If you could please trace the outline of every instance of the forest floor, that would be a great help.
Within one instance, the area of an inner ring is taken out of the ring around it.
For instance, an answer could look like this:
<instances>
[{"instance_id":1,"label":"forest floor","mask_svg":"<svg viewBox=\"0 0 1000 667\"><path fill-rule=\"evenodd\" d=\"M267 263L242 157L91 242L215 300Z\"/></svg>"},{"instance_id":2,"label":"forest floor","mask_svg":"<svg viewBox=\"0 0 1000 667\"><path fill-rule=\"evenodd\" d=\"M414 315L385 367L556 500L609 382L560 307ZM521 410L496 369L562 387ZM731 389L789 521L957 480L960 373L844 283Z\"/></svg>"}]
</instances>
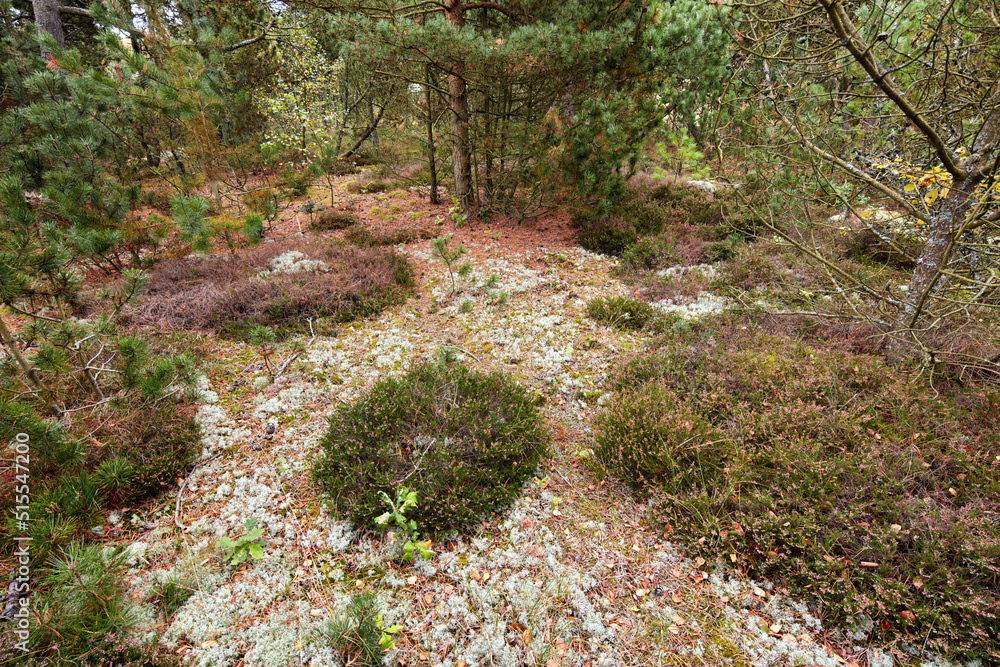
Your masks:
<instances>
[{"instance_id":1,"label":"forest floor","mask_svg":"<svg viewBox=\"0 0 1000 667\"><path fill-rule=\"evenodd\" d=\"M714 562L685 557L684 547L646 519L647 507L613 482L593 473L592 420L609 396L608 378L624 359L649 347L650 338L609 328L586 317L586 302L600 296L629 296L632 288L613 277L616 260L581 250L566 216L548 215L518 224L502 221L454 223L447 205L433 206L415 192L352 194L339 187L312 189L312 198L332 209L353 213L370 232L416 229L418 240L395 247L413 266L417 285L411 298L377 316L298 338L307 348L272 382L256 347L214 335L178 332L167 335L168 344L196 355L205 374L196 417L203 430L203 452L179 494L174 489L146 508L112 514L101 530L107 543L129 547L130 588L148 637L157 636L188 665L341 665L351 653L347 634L329 630L329 622L345 618L352 597L370 592L381 606L383 628L398 625L391 665L456 667L479 665L609 666L630 665L892 665L894 649L854 648L851 632L824 627L821 611L777 585L747 579L727 553ZM434 542L432 557L400 564L397 546L383 536L357 533L327 511L309 475L309 465L335 406L355 400L378 379L439 356L445 347L471 368L504 372L540 397L553 451L513 506L484 521L472 534ZM239 538L248 518L264 529L264 555L235 566L226 563L216 543L221 537ZM430 238L447 234L469 252L458 262L471 264L474 280L454 276L432 256ZM267 235L274 240L310 236L307 214L290 210ZM163 591L170 582L188 593L175 608L165 609ZM692 296L690 315L726 304ZM293 354L291 339L278 344L273 358L282 362ZM495 274L495 287L482 286Z\"/></svg>"}]
</instances>

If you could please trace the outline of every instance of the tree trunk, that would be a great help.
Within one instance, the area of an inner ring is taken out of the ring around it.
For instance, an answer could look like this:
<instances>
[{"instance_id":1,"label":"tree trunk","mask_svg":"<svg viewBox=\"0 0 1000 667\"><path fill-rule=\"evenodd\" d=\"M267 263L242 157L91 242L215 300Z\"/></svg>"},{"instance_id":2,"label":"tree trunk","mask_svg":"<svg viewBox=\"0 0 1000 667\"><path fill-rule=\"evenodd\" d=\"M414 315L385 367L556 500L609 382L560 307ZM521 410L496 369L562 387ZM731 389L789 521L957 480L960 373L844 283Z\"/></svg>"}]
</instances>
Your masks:
<instances>
[{"instance_id":1,"label":"tree trunk","mask_svg":"<svg viewBox=\"0 0 1000 667\"><path fill-rule=\"evenodd\" d=\"M451 71L448 76L449 99L452 112L454 184L454 195L462 208L470 208L473 204L471 163L469 145L469 113L466 82L462 77L464 64L455 60L451 65ZM464 10L461 0L452 0L445 12L448 23L458 30L464 25Z\"/></svg>"},{"instance_id":2,"label":"tree trunk","mask_svg":"<svg viewBox=\"0 0 1000 667\"><path fill-rule=\"evenodd\" d=\"M440 203L438 193L438 185L435 154L434 132L433 97L431 88L432 78L431 67L429 64L425 66L425 84L424 88L425 96L427 141L428 143L428 160L430 176L430 203L435 205Z\"/></svg>"},{"instance_id":3,"label":"tree trunk","mask_svg":"<svg viewBox=\"0 0 1000 667\"><path fill-rule=\"evenodd\" d=\"M60 12L60 0L32 0L32 3L36 26L40 35L50 34L61 48L65 48L65 40ZM51 58L51 54L43 44L39 49L43 59L47 61Z\"/></svg>"},{"instance_id":4,"label":"tree trunk","mask_svg":"<svg viewBox=\"0 0 1000 667\"><path fill-rule=\"evenodd\" d=\"M933 224L910 279L905 303L896 316L893 329L896 334L890 344L891 356L897 358L904 356L913 350L913 345L921 346L917 332L923 314L927 311L934 294L951 258L950 253L953 238L962 221L967 208L966 202L981 179L971 176L953 185L949 196L933 220Z\"/></svg>"}]
</instances>

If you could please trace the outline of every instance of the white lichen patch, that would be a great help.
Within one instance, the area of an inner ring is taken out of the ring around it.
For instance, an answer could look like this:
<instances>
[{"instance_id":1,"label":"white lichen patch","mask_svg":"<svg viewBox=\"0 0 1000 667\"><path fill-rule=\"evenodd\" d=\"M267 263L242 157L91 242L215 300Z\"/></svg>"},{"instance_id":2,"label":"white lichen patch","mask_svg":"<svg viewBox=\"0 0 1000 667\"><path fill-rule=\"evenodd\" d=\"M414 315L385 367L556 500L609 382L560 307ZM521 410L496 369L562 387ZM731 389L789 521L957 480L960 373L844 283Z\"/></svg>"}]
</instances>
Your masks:
<instances>
[{"instance_id":1,"label":"white lichen patch","mask_svg":"<svg viewBox=\"0 0 1000 667\"><path fill-rule=\"evenodd\" d=\"M303 252L292 250L277 256L270 261L268 269L259 273L258 277L264 278L273 273L293 274L306 272L317 273L329 272L330 268L324 261L310 259Z\"/></svg>"},{"instance_id":2,"label":"white lichen patch","mask_svg":"<svg viewBox=\"0 0 1000 667\"><path fill-rule=\"evenodd\" d=\"M687 319L694 319L708 315L720 313L730 305L730 301L724 297L702 292L694 302L678 304L672 299L651 303L652 305L666 312L676 314Z\"/></svg>"}]
</instances>

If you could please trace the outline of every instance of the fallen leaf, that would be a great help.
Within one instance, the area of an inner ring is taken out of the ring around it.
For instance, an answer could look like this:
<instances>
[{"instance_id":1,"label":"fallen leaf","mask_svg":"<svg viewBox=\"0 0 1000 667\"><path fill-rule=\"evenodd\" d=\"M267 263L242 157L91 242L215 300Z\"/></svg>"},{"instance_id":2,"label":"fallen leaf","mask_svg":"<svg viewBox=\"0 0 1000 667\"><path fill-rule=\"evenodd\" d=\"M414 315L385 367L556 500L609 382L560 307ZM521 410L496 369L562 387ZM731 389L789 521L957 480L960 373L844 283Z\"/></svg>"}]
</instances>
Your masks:
<instances>
[{"instance_id":1,"label":"fallen leaf","mask_svg":"<svg viewBox=\"0 0 1000 667\"><path fill-rule=\"evenodd\" d=\"M685 624L683 617L676 613L674 613L671 618L674 624L680 626Z\"/></svg>"},{"instance_id":2,"label":"fallen leaf","mask_svg":"<svg viewBox=\"0 0 1000 667\"><path fill-rule=\"evenodd\" d=\"M899 615L904 619L908 621L912 622L916 620L915 614L911 611L907 610L902 610Z\"/></svg>"},{"instance_id":3,"label":"fallen leaf","mask_svg":"<svg viewBox=\"0 0 1000 667\"><path fill-rule=\"evenodd\" d=\"M406 578L406 580L407 584L411 585L415 584L417 580L417 576L410 576Z\"/></svg>"},{"instance_id":4,"label":"fallen leaf","mask_svg":"<svg viewBox=\"0 0 1000 667\"><path fill-rule=\"evenodd\" d=\"M769 626L770 631L775 633L779 633L781 629L781 627L780 623L775 623Z\"/></svg>"},{"instance_id":5,"label":"fallen leaf","mask_svg":"<svg viewBox=\"0 0 1000 667\"><path fill-rule=\"evenodd\" d=\"M895 533L899 533L903 527L899 524L891 524L890 526L890 530Z\"/></svg>"},{"instance_id":6,"label":"fallen leaf","mask_svg":"<svg viewBox=\"0 0 1000 667\"><path fill-rule=\"evenodd\" d=\"M755 595L759 597L766 597L766 593L762 588L758 587L754 587L753 590L754 595Z\"/></svg>"},{"instance_id":7,"label":"fallen leaf","mask_svg":"<svg viewBox=\"0 0 1000 667\"><path fill-rule=\"evenodd\" d=\"M674 592L671 596L671 600L675 603L679 603L682 601L682 597L678 592Z\"/></svg>"},{"instance_id":8,"label":"fallen leaf","mask_svg":"<svg viewBox=\"0 0 1000 667\"><path fill-rule=\"evenodd\" d=\"M915 588L919 589L923 587L924 583L921 579L917 578L918 579L914 579L912 583Z\"/></svg>"},{"instance_id":9,"label":"fallen leaf","mask_svg":"<svg viewBox=\"0 0 1000 667\"><path fill-rule=\"evenodd\" d=\"M209 640L202 643L201 646L202 649L207 649L213 647L217 645L217 641L213 640Z\"/></svg>"},{"instance_id":10,"label":"fallen leaf","mask_svg":"<svg viewBox=\"0 0 1000 667\"><path fill-rule=\"evenodd\" d=\"M699 557L698 556L695 560L695 566L699 568L703 565L707 562L703 558Z\"/></svg>"}]
</instances>

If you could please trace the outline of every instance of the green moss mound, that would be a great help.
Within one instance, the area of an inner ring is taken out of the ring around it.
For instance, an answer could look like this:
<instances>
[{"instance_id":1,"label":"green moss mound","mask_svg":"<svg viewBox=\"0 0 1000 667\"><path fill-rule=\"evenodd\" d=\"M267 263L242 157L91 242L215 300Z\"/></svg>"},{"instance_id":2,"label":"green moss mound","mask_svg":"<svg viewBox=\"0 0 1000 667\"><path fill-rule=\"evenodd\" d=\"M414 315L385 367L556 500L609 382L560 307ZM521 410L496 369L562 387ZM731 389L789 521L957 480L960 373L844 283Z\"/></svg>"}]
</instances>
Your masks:
<instances>
[{"instance_id":1,"label":"green moss mound","mask_svg":"<svg viewBox=\"0 0 1000 667\"><path fill-rule=\"evenodd\" d=\"M377 383L367 395L350 405L341 406L331 417L329 430L321 442L322 449L313 466L314 479L340 512L359 528L375 528L375 518L386 510L380 491L393 497L400 484L418 492L418 506L407 513L424 533L464 528L507 506L516 497L546 451L547 436L542 419L530 395L502 373L483 374L457 365L421 365L400 378L388 378Z\"/></svg>"}]
</instances>

